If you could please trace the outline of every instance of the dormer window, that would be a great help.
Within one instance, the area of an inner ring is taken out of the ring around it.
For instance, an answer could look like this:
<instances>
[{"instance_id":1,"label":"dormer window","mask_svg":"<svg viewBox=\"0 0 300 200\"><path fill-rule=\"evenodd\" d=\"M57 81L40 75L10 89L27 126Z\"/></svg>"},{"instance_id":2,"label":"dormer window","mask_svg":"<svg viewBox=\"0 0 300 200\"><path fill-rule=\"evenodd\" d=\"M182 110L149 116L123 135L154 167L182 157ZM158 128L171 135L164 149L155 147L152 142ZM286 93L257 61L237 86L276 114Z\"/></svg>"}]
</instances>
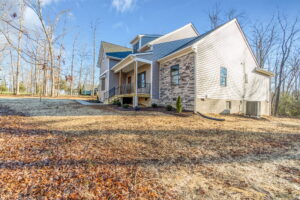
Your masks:
<instances>
[{"instance_id":1,"label":"dormer window","mask_svg":"<svg viewBox=\"0 0 300 200\"><path fill-rule=\"evenodd\" d=\"M137 53L139 48L139 41L137 41L133 46L133 53Z\"/></svg>"}]
</instances>

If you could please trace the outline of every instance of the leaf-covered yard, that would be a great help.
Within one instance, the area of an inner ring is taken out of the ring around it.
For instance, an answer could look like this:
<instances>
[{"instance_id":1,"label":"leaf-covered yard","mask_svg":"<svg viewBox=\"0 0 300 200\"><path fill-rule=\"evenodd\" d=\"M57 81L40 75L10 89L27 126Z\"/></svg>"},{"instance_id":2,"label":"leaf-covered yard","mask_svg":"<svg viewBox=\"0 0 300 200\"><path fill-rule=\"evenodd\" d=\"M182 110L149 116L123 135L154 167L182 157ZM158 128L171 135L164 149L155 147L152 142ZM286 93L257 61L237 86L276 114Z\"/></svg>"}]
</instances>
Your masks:
<instances>
[{"instance_id":1,"label":"leaf-covered yard","mask_svg":"<svg viewBox=\"0 0 300 200\"><path fill-rule=\"evenodd\" d=\"M181 117L158 112L135 111L115 111L107 107L91 107L83 106L71 100L58 100L50 99L44 100L40 103L38 99L0 99L0 199L142 199L295 199L300 197L300 120L296 119L268 117L264 119L250 119L239 116L225 116L226 122L211 121L195 115Z\"/></svg>"}]
</instances>

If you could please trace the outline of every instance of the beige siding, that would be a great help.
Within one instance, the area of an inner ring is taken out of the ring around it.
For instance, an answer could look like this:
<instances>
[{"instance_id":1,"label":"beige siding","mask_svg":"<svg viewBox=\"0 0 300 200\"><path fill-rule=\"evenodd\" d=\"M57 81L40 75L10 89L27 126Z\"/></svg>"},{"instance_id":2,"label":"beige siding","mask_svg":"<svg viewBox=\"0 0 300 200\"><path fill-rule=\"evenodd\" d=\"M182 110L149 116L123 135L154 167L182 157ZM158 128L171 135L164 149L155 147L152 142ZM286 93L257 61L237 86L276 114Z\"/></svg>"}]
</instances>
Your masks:
<instances>
[{"instance_id":1,"label":"beige siding","mask_svg":"<svg viewBox=\"0 0 300 200\"><path fill-rule=\"evenodd\" d=\"M192 25L189 25L184 27L181 29L177 29L179 30L175 31L168 35L161 37L156 40L154 40L152 44L156 44L168 42L173 41L189 38L195 37L198 36L198 35L192 27Z\"/></svg>"},{"instance_id":2,"label":"beige siding","mask_svg":"<svg viewBox=\"0 0 300 200\"><path fill-rule=\"evenodd\" d=\"M107 69L108 71L109 65L109 58L108 60L104 54L103 57L101 64L100 62L100 74L104 73Z\"/></svg>"},{"instance_id":3,"label":"beige siding","mask_svg":"<svg viewBox=\"0 0 300 200\"><path fill-rule=\"evenodd\" d=\"M269 101L269 77L253 72L257 66L255 61L240 31L238 26L235 21L234 21L216 31L202 40L197 45L197 55L196 60L197 64L196 73L196 80L197 98L228 100L234 100L239 101L243 100L254 101ZM220 67L226 67L228 76L227 86L225 87L220 86ZM248 83L245 83L245 73L248 77Z\"/></svg>"},{"instance_id":4,"label":"beige siding","mask_svg":"<svg viewBox=\"0 0 300 200\"><path fill-rule=\"evenodd\" d=\"M114 87L118 87L119 74L117 73L111 72L113 71L109 70L109 89L112 89ZM109 59L109 69L110 69L120 61L117 60Z\"/></svg>"},{"instance_id":5,"label":"beige siding","mask_svg":"<svg viewBox=\"0 0 300 200\"><path fill-rule=\"evenodd\" d=\"M105 97L104 97L106 90L107 92L108 84L108 73L104 73L106 74L105 77L105 91L104 89L102 92L101 87L102 89L101 82L102 84L101 77L99 81L100 81L99 86L99 92L98 93L100 101L102 101L102 103L105 99Z\"/></svg>"},{"instance_id":6,"label":"beige siding","mask_svg":"<svg viewBox=\"0 0 300 200\"><path fill-rule=\"evenodd\" d=\"M99 93L98 91L99 99L102 101L104 101L104 93L108 90L109 82L108 75L109 75L108 73L102 74L109 69L109 60L103 53L103 58L100 64L100 75L107 77L105 79L105 87L106 87L104 91L101 91L101 78L100 76L99 83L99 87L98 89Z\"/></svg>"}]
</instances>

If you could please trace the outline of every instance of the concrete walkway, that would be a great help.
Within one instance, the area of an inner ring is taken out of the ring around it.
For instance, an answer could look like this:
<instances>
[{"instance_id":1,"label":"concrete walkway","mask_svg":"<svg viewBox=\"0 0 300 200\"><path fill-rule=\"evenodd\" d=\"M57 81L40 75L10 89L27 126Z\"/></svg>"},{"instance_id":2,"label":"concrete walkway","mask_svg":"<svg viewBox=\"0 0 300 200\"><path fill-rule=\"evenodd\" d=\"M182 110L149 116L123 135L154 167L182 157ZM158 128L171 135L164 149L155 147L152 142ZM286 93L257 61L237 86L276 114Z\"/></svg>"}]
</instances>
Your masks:
<instances>
[{"instance_id":1,"label":"concrete walkway","mask_svg":"<svg viewBox=\"0 0 300 200\"><path fill-rule=\"evenodd\" d=\"M90 106L101 105L105 105L102 103L92 103L82 100L74 100L77 102L83 105Z\"/></svg>"}]
</instances>

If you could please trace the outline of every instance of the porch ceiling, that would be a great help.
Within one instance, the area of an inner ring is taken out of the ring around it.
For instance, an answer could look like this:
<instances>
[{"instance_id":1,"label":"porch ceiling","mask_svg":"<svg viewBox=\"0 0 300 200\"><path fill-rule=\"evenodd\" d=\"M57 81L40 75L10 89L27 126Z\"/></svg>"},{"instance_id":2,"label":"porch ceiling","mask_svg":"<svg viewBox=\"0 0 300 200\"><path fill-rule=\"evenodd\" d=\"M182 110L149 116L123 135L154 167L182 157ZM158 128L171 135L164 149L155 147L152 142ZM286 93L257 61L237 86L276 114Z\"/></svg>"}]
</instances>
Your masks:
<instances>
[{"instance_id":1,"label":"porch ceiling","mask_svg":"<svg viewBox=\"0 0 300 200\"><path fill-rule=\"evenodd\" d=\"M123 68L122 67L122 72L127 73L133 70L134 70L134 62L133 62L129 64ZM145 63L143 62L139 62L138 60L138 67L145 65Z\"/></svg>"},{"instance_id":2,"label":"porch ceiling","mask_svg":"<svg viewBox=\"0 0 300 200\"><path fill-rule=\"evenodd\" d=\"M136 62L138 63L138 67L143 65L146 64L150 64L153 62L148 60L147 60L135 57L135 56L130 55L121 61L112 68L112 71L115 73L119 72L121 70L125 72L129 72L129 71L133 70L134 66L135 61Z\"/></svg>"}]
</instances>

